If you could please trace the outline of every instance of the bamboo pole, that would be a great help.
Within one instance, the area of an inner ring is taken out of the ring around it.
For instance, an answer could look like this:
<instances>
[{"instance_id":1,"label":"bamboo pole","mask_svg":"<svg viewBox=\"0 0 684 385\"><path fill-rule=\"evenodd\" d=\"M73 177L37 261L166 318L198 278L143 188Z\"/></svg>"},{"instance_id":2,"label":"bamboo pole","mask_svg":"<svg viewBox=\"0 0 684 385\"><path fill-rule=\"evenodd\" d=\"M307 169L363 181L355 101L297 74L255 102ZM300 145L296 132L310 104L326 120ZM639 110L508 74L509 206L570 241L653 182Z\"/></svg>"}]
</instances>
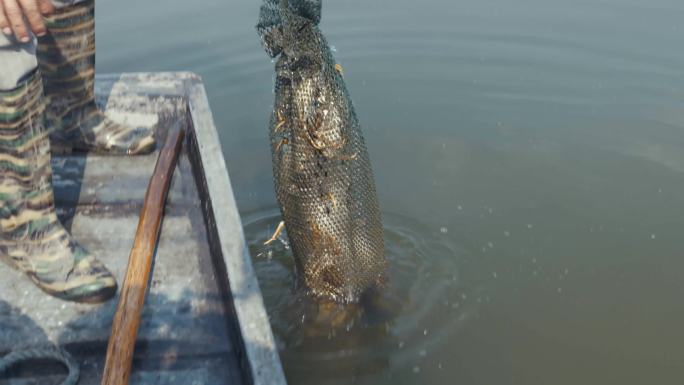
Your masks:
<instances>
[{"instance_id":1,"label":"bamboo pole","mask_svg":"<svg viewBox=\"0 0 684 385\"><path fill-rule=\"evenodd\" d=\"M166 199L175 167L182 145L184 133L182 128L175 128L168 133L166 141L161 151L148 186L125 276L121 290L109 340L103 376L101 385L128 385L134 349L154 254L159 234Z\"/></svg>"}]
</instances>

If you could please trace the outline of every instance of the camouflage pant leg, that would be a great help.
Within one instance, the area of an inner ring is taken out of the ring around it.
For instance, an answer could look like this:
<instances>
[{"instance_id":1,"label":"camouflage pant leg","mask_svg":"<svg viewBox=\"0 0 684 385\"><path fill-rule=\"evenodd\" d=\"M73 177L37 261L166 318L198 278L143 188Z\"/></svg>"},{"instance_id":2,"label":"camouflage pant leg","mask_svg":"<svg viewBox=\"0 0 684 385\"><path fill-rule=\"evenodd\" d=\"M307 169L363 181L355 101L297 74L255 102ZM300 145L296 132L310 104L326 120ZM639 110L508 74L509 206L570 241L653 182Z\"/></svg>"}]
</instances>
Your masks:
<instances>
[{"instance_id":1,"label":"camouflage pant leg","mask_svg":"<svg viewBox=\"0 0 684 385\"><path fill-rule=\"evenodd\" d=\"M31 73L37 68L36 51L36 44L35 39L28 43L22 43L12 37L0 33L0 90L11 90L15 88ZM82 2L85 0L54 0L53 2L56 8L62 8L74 5Z\"/></svg>"}]
</instances>

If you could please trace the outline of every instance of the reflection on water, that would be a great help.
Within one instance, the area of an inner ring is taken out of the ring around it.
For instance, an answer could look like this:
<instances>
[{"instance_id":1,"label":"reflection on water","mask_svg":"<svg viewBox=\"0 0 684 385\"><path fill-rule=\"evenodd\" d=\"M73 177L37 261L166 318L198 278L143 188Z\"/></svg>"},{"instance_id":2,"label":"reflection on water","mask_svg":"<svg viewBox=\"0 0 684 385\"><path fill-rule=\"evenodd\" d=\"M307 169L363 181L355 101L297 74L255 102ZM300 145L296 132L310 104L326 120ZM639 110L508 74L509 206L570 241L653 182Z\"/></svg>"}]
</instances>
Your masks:
<instances>
[{"instance_id":1,"label":"reflection on water","mask_svg":"<svg viewBox=\"0 0 684 385\"><path fill-rule=\"evenodd\" d=\"M362 383L377 383L378 378L398 379L407 374L419 373L424 368L439 369L445 363L427 358L430 353L445 344L462 330L463 325L476 316L478 304L489 300L476 286L469 286L460 276L460 266L468 262L469 254L449 240L442 231L428 237L418 235L427 231L423 225L409 218L396 215L385 215L385 239L390 277L384 290L370 295L359 304L345 305L322 304L309 298L294 287L295 278L292 254L285 235L281 235L278 241L268 245L262 245L281 219L276 209L245 214L244 221L248 242L271 321L290 380L296 383L348 383L351 378Z\"/></svg>"},{"instance_id":2,"label":"reflection on water","mask_svg":"<svg viewBox=\"0 0 684 385\"><path fill-rule=\"evenodd\" d=\"M681 326L684 322L684 288L681 232L684 227L684 56L684 3L680 0L424 0L324 1L322 28L345 69L345 79L363 127L374 168L380 202L386 221L388 252L393 271L381 314L356 321L351 329L330 338L312 320L317 310L294 294L291 262L282 243L267 251L258 245L277 224L267 130L273 99L273 65L264 53L255 31L259 1L187 0L144 1L98 1L98 70L102 72L173 70L193 70L204 77L233 183L281 350L290 383L398 383L491 385L680 384L684 374Z\"/></svg>"}]
</instances>

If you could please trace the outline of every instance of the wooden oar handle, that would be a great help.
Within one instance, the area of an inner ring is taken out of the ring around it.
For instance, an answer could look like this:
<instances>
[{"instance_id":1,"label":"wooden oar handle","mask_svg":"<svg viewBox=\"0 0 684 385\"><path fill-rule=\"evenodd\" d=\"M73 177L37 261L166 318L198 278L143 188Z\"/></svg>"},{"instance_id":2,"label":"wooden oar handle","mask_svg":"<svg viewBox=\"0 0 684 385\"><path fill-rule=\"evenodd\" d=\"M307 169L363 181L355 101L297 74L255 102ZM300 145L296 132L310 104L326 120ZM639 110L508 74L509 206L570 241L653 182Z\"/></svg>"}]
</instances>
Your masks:
<instances>
[{"instance_id":1,"label":"wooden oar handle","mask_svg":"<svg viewBox=\"0 0 684 385\"><path fill-rule=\"evenodd\" d=\"M140 323L142 311L154 253L158 237L166 199L175 167L182 145L184 133L182 128L175 128L168 132L167 138L159 156L147 190L127 268L120 294L119 301L114 318L108 345L102 385L128 385L137 333Z\"/></svg>"}]
</instances>

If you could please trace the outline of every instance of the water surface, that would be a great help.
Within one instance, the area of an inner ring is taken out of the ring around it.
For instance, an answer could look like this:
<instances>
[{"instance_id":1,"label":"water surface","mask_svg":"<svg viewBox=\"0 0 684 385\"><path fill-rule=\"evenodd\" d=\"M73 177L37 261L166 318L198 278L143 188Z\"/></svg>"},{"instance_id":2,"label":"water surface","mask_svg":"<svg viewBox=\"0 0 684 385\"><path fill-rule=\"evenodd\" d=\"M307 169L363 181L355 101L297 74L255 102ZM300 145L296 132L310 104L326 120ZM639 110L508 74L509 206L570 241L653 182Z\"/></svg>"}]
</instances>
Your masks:
<instances>
[{"instance_id":1,"label":"water surface","mask_svg":"<svg viewBox=\"0 0 684 385\"><path fill-rule=\"evenodd\" d=\"M341 62L368 143L385 220L388 257L392 276L386 294L389 310L379 315L370 315L335 335L317 333L311 325L292 316L303 308L291 289L292 267L284 241L266 250L260 244L279 221L273 190L266 126L272 103L273 64L260 47L254 27L260 2L215 0L118 1L98 3L99 72L189 70L203 76L212 107L288 379L293 384L602 384L681 384L684 377L684 289L681 233L684 226L684 21L684 3L677 0L519 0L325 1L322 27Z\"/></svg>"}]
</instances>

